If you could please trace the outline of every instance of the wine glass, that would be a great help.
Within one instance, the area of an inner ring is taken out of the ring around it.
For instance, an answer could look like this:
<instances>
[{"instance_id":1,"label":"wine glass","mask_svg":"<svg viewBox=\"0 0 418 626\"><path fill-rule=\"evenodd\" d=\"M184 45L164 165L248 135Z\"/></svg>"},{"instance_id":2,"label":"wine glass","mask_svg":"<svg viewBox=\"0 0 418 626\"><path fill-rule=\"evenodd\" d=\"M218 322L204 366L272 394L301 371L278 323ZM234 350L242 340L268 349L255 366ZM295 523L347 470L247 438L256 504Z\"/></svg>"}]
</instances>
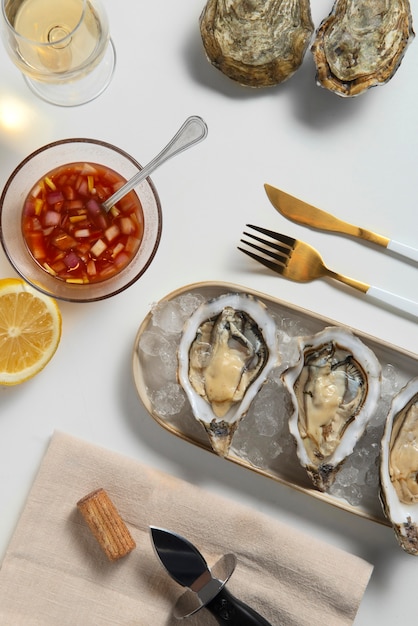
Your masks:
<instances>
[{"instance_id":1,"label":"wine glass","mask_svg":"<svg viewBox=\"0 0 418 626\"><path fill-rule=\"evenodd\" d=\"M89 102L103 92L111 81L115 64L115 51L109 35L109 27L107 17L100 0L1 0L2 8L2 22L1 26L3 42L12 61L22 72L26 82L33 92L47 102L63 106L73 106Z\"/></svg>"}]
</instances>

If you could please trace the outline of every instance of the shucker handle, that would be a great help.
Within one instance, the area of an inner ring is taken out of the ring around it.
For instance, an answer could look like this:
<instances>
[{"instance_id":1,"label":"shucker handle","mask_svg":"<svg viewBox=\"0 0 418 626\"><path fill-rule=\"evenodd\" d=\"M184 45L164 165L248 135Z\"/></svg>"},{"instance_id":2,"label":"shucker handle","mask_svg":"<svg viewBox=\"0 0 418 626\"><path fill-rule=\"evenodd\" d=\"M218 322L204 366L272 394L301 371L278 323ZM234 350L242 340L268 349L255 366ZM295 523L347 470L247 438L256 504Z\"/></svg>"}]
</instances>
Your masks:
<instances>
[{"instance_id":1,"label":"shucker handle","mask_svg":"<svg viewBox=\"0 0 418 626\"><path fill-rule=\"evenodd\" d=\"M206 604L206 608L211 612L221 626L271 626L271 624L254 610L247 605L236 598L224 587L213 600Z\"/></svg>"}]
</instances>

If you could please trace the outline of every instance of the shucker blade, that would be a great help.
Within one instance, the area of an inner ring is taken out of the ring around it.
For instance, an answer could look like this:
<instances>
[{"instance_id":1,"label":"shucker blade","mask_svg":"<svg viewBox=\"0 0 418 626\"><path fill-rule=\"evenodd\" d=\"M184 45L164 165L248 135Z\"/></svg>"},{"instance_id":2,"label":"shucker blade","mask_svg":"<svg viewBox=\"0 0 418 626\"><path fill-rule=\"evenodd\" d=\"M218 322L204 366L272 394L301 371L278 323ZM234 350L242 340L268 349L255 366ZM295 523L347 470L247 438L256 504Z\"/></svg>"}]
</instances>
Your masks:
<instances>
[{"instance_id":1,"label":"shucker blade","mask_svg":"<svg viewBox=\"0 0 418 626\"><path fill-rule=\"evenodd\" d=\"M177 534L161 528L151 527L151 534L155 549L159 558L163 565L170 575L176 582L185 587L192 588L194 583L204 574L210 574L206 561L200 553L189 541Z\"/></svg>"},{"instance_id":2,"label":"shucker blade","mask_svg":"<svg viewBox=\"0 0 418 626\"><path fill-rule=\"evenodd\" d=\"M249 606L236 598L226 589L225 585L235 568L236 558L233 554L225 555L210 571L205 560L196 547L183 537L171 531L150 526L151 535L155 550L162 564L175 581L188 588L178 600L174 609L174 616L180 619L189 616L206 607L221 625L228 623L228 626L271 626L265 619ZM221 576L214 572L218 569Z\"/></svg>"}]
</instances>

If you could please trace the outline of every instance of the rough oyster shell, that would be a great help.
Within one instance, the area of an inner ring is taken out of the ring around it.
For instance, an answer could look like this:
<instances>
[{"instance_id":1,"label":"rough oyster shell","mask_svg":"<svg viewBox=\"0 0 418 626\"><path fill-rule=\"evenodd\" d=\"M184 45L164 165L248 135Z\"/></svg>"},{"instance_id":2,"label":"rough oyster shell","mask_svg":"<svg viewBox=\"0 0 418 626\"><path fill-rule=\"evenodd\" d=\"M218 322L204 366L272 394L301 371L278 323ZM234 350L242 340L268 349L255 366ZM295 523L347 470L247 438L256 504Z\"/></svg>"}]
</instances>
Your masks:
<instances>
[{"instance_id":1,"label":"rough oyster shell","mask_svg":"<svg viewBox=\"0 0 418 626\"><path fill-rule=\"evenodd\" d=\"M393 399L387 418L381 444L381 462L380 471L381 499L384 511L386 516L393 526L398 542L405 551L413 555L418 555L418 377L411 380Z\"/></svg>"},{"instance_id":2,"label":"rough oyster shell","mask_svg":"<svg viewBox=\"0 0 418 626\"><path fill-rule=\"evenodd\" d=\"M321 24L317 32L311 49L317 69L317 83L341 96L355 96L374 86L384 84L392 78L401 63L407 47L414 37L410 5L408 0L336 0L331 13Z\"/></svg>"},{"instance_id":3,"label":"rough oyster shell","mask_svg":"<svg viewBox=\"0 0 418 626\"><path fill-rule=\"evenodd\" d=\"M313 336L300 338L300 357L298 362L283 373L283 380L288 389L292 399L294 409L289 420L289 429L296 442L299 460L318 489L324 491L332 484L341 465L352 452L357 442L362 435L380 397L381 367L374 353L350 331L336 327L329 327Z\"/></svg>"},{"instance_id":4,"label":"rough oyster shell","mask_svg":"<svg viewBox=\"0 0 418 626\"><path fill-rule=\"evenodd\" d=\"M227 294L201 304L185 324L178 350L178 379L188 398L195 418L202 423L208 434L212 447L219 455L225 456L228 452L234 432L270 372L277 362L278 356L275 322L261 302L249 295L237 294Z\"/></svg>"},{"instance_id":5,"label":"rough oyster shell","mask_svg":"<svg viewBox=\"0 0 418 626\"><path fill-rule=\"evenodd\" d=\"M264 87L278 84L290 77L300 66L313 34L314 28L311 16L309 0L208 0L200 18L200 30L203 43L209 61L228 77L243 85L254 87Z\"/></svg>"}]
</instances>

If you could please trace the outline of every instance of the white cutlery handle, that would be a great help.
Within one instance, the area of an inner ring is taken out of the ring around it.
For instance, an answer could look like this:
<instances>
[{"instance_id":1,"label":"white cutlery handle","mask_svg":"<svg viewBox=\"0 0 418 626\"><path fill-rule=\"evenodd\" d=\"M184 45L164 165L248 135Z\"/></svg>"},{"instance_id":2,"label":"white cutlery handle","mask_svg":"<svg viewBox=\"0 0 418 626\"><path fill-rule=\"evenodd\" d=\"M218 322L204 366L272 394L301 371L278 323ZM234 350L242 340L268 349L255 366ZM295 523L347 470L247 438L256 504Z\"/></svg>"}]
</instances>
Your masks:
<instances>
[{"instance_id":1,"label":"white cutlery handle","mask_svg":"<svg viewBox=\"0 0 418 626\"><path fill-rule=\"evenodd\" d=\"M387 249L410 259L418 263L418 249L415 248L402 243L395 240L390 240L387 246Z\"/></svg>"},{"instance_id":2,"label":"white cutlery handle","mask_svg":"<svg viewBox=\"0 0 418 626\"><path fill-rule=\"evenodd\" d=\"M392 293L377 287L371 286L366 293L367 295L374 299L387 304L397 309L405 312L413 316L418 318L418 303L411 300Z\"/></svg>"}]
</instances>

